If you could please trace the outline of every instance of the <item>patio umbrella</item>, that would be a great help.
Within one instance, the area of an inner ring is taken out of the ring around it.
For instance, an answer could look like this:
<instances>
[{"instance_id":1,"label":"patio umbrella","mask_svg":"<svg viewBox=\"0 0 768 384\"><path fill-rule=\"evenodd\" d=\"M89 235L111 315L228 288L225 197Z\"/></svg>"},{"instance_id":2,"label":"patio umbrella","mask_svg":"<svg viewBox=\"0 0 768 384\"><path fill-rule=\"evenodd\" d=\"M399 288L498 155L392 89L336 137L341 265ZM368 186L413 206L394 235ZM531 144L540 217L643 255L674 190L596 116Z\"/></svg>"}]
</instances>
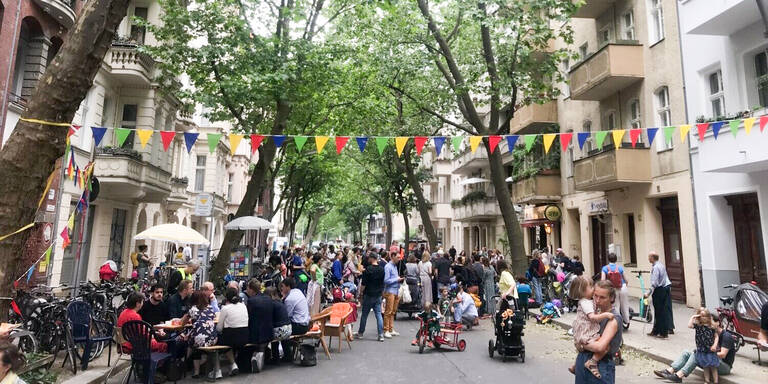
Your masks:
<instances>
[{"instance_id":1,"label":"patio umbrella","mask_svg":"<svg viewBox=\"0 0 768 384\"><path fill-rule=\"evenodd\" d=\"M230 230L255 230L270 229L274 227L270 222L265 219L255 216L244 216L235 219L225 225L225 229Z\"/></svg>"},{"instance_id":2,"label":"patio umbrella","mask_svg":"<svg viewBox=\"0 0 768 384\"><path fill-rule=\"evenodd\" d=\"M505 180L505 182L509 183L514 182L514 181L513 177L509 176L511 177L507 177Z\"/></svg>"},{"instance_id":3,"label":"patio umbrella","mask_svg":"<svg viewBox=\"0 0 768 384\"><path fill-rule=\"evenodd\" d=\"M208 245L210 241L203 236L203 235L191 228L178 224L173 223L154 226L134 236L134 240L155 240L189 244L194 245Z\"/></svg>"},{"instance_id":4,"label":"patio umbrella","mask_svg":"<svg viewBox=\"0 0 768 384\"><path fill-rule=\"evenodd\" d=\"M466 185L482 183L489 182L489 180L481 178L476 178L472 177L474 178L469 178L464 180L459 183L459 185Z\"/></svg>"}]
</instances>

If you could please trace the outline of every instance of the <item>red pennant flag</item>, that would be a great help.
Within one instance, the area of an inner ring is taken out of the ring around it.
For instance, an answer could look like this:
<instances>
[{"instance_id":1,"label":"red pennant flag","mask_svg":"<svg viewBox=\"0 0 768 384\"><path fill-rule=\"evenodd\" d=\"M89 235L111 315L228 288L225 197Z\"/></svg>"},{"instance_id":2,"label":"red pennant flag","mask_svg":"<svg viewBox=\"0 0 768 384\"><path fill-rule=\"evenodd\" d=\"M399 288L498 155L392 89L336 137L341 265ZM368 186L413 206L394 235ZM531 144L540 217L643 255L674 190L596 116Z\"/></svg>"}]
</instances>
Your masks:
<instances>
[{"instance_id":1,"label":"red pennant flag","mask_svg":"<svg viewBox=\"0 0 768 384\"><path fill-rule=\"evenodd\" d=\"M428 138L424 136L415 136L414 141L415 147L418 155L421 155L421 153L425 144L428 140Z\"/></svg>"},{"instance_id":2,"label":"red pennant flag","mask_svg":"<svg viewBox=\"0 0 768 384\"><path fill-rule=\"evenodd\" d=\"M767 122L768 124L768 116L761 116L759 120L760 130L762 133L766 125Z\"/></svg>"},{"instance_id":3,"label":"red pennant flag","mask_svg":"<svg viewBox=\"0 0 768 384\"><path fill-rule=\"evenodd\" d=\"M78 125L71 125L72 129L73 127L75 131L79 130L82 126Z\"/></svg>"},{"instance_id":4,"label":"red pennant flag","mask_svg":"<svg viewBox=\"0 0 768 384\"><path fill-rule=\"evenodd\" d=\"M175 131L161 131L160 133L163 146L165 152L167 152L171 143L173 140L175 136Z\"/></svg>"},{"instance_id":5,"label":"red pennant flag","mask_svg":"<svg viewBox=\"0 0 768 384\"><path fill-rule=\"evenodd\" d=\"M335 140L337 154L340 154L349 139L349 137L336 137Z\"/></svg>"},{"instance_id":6,"label":"red pennant flag","mask_svg":"<svg viewBox=\"0 0 768 384\"><path fill-rule=\"evenodd\" d=\"M263 140L264 136L255 134L251 134L250 136L251 144L252 156L258 149L258 148Z\"/></svg>"},{"instance_id":7,"label":"red pennant flag","mask_svg":"<svg viewBox=\"0 0 768 384\"><path fill-rule=\"evenodd\" d=\"M635 148L639 137L642 133L642 129L636 128L638 129L630 129L629 134L630 132L630 136L632 147Z\"/></svg>"},{"instance_id":8,"label":"red pennant flag","mask_svg":"<svg viewBox=\"0 0 768 384\"><path fill-rule=\"evenodd\" d=\"M488 137L490 148L490 152L493 153L501 140L502 140L502 137L497 135L493 135Z\"/></svg>"},{"instance_id":9,"label":"red pennant flag","mask_svg":"<svg viewBox=\"0 0 768 384\"><path fill-rule=\"evenodd\" d=\"M696 124L696 125L698 132L699 140L702 141L704 140L704 137L709 126L709 123L699 123L701 124ZM762 131L762 127L761 125L761 129Z\"/></svg>"},{"instance_id":10,"label":"red pennant flag","mask_svg":"<svg viewBox=\"0 0 768 384\"><path fill-rule=\"evenodd\" d=\"M67 134L67 138L68 138L76 133L76 130L71 127L70 127Z\"/></svg>"},{"instance_id":11,"label":"red pennant flag","mask_svg":"<svg viewBox=\"0 0 768 384\"><path fill-rule=\"evenodd\" d=\"M62 248L67 248L70 244L71 241L69 236L68 229L66 228L64 228L60 235L62 235L61 236L63 240L62 244Z\"/></svg>"},{"instance_id":12,"label":"red pennant flag","mask_svg":"<svg viewBox=\"0 0 768 384\"><path fill-rule=\"evenodd\" d=\"M574 133L570 132L568 133L561 133L560 136L561 151L566 153L569 144L572 138L573 134Z\"/></svg>"}]
</instances>

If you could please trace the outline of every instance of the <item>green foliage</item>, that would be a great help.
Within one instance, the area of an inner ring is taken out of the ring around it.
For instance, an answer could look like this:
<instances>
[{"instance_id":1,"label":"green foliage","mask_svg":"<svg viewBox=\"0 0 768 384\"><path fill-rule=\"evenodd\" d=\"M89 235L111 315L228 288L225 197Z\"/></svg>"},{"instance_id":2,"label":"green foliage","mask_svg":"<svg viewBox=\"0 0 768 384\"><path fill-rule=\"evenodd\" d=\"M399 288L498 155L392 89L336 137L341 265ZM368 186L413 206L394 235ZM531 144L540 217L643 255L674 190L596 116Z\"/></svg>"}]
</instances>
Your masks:
<instances>
[{"instance_id":1,"label":"green foliage","mask_svg":"<svg viewBox=\"0 0 768 384\"><path fill-rule=\"evenodd\" d=\"M525 179L538 174L546 170L560 170L560 164L561 152L552 147L547 155L544 151L543 140L537 140L529 153L524 148L518 147L513 151L512 155L513 159L510 165L509 173L514 182ZM542 133L554 133L560 129L556 126L545 128Z\"/></svg>"},{"instance_id":2,"label":"green foliage","mask_svg":"<svg viewBox=\"0 0 768 384\"><path fill-rule=\"evenodd\" d=\"M451 205L454 209L455 208L472 204L475 202L484 200L488 197L485 191L479 190L477 191L473 191L469 192L460 199L452 200Z\"/></svg>"}]
</instances>

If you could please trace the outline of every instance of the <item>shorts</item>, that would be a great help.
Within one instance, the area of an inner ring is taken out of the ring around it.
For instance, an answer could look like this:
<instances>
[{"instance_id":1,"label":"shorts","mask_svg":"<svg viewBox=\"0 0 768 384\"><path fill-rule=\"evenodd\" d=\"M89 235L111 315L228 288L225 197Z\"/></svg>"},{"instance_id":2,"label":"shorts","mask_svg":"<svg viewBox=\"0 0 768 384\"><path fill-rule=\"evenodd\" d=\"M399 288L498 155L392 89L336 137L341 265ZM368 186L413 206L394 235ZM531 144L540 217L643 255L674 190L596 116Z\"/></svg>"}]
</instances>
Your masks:
<instances>
[{"instance_id":1,"label":"shorts","mask_svg":"<svg viewBox=\"0 0 768 384\"><path fill-rule=\"evenodd\" d=\"M292 329L291 324L287 324L282 326L273 328L273 330L274 340L279 341L286 340L290 337L292 333Z\"/></svg>"}]
</instances>

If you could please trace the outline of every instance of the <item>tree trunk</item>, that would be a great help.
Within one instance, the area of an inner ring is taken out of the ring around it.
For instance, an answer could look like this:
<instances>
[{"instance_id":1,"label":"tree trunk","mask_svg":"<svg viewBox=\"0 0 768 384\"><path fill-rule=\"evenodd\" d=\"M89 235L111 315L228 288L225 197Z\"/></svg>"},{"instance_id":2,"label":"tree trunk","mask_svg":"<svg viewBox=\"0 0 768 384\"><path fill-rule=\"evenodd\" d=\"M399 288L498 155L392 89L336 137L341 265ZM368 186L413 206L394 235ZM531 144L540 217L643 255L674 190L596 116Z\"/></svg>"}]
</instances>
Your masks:
<instances>
[{"instance_id":1,"label":"tree trunk","mask_svg":"<svg viewBox=\"0 0 768 384\"><path fill-rule=\"evenodd\" d=\"M320 218L324 214L324 210L319 210L314 212L310 219L310 223L309 228L306 235L306 244L311 246L312 240L315 234Z\"/></svg>"},{"instance_id":2,"label":"tree trunk","mask_svg":"<svg viewBox=\"0 0 768 384\"><path fill-rule=\"evenodd\" d=\"M412 164L410 160L410 153L405 153L405 172L406 178L413 191L417 201L417 209L419 212L427 239L429 244L429 249L433 251L437 249L437 237L436 232L431 220L429 212L429 204L425 199L422 187L417 178Z\"/></svg>"},{"instance_id":3,"label":"tree trunk","mask_svg":"<svg viewBox=\"0 0 768 384\"><path fill-rule=\"evenodd\" d=\"M489 162L491 174L491 178L504 222L505 226L506 234L511 253L511 267L514 273L523 273L527 268L528 263L525 254L523 243L523 236L521 228L509 194L508 185L506 181L505 170L502 161L500 151L497 150L491 155L487 137L483 140L489 155Z\"/></svg>"},{"instance_id":4,"label":"tree trunk","mask_svg":"<svg viewBox=\"0 0 768 384\"><path fill-rule=\"evenodd\" d=\"M410 236L410 227L408 218L408 214L407 210L401 210L401 212L400 212L403 217L404 223L404 247L407 251L408 249L409 242Z\"/></svg>"},{"instance_id":5,"label":"tree trunk","mask_svg":"<svg viewBox=\"0 0 768 384\"><path fill-rule=\"evenodd\" d=\"M385 248L389 246L392 242L392 226L393 222L392 217L391 205L388 199L384 199L383 202L384 202L383 207L385 219L386 226L385 239Z\"/></svg>"},{"instance_id":6,"label":"tree trunk","mask_svg":"<svg viewBox=\"0 0 768 384\"><path fill-rule=\"evenodd\" d=\"M94 0L86 3L66 41L37 84L37 88L22 117L57 122L71 122L82 101L89 90L115 35L116 28L126 13L128 0ZM0 154L0 197L0 234L8 234L33 221L38 201L57 159L63 155L68 127L57 127L19 121ZM26 231L6 239L0 243L0 262L4 266L0 271L0 296L9 298L24 247L30 232ZM3 299L0 303L0 317L3 321L7 318L9 301Z\"/></svg>"}]
</instances>

